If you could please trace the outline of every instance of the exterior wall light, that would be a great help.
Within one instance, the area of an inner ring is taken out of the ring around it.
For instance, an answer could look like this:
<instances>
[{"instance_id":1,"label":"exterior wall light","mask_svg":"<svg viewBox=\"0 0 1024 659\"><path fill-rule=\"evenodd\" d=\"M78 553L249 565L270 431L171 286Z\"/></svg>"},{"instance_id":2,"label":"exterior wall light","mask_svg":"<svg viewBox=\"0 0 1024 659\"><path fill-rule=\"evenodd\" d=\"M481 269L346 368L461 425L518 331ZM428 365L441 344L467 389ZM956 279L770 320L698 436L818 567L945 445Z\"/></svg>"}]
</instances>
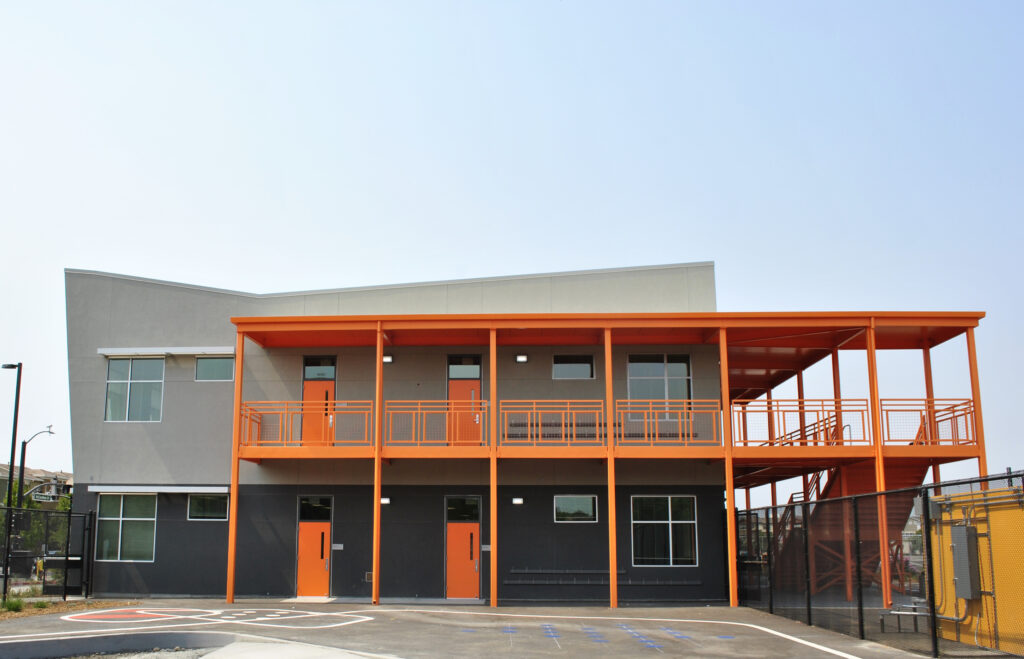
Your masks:
<instances>
[{"instance_id":1,"label":"exterior wall light","mask_svg":"<svg viewBox=\"0 0 1024 659\"><path fill-rule=\"evenodd\" d=\"M512 500L512 504L515 505L523 505L524 501L524 498L520 497L513 497Z\"/></svg>"},{"instance_id":2,"label":"exterior wall light","mask_svg":"<svg viewBox=\"0 0 1024 659\"><path fill-rule=\"evenodd\" d=\"M381 497L380 502L383 505L387 505L391 503L390 497Z\"/></svg>"},{"instance_id":3,"label":"exterior wall light","mask_svg":"<svg viewBox=\"0 0 1024 659\"><path fill-rule=\"evenodd\" d=\"M385 363L392 363L393 361L393 356L389 354L385 354L382 358L382 362Z\"/></svg>"},{"instance_id":4,"label":"exterior wall light","mask_svg":"<svg viewBox=\"0 0 1024 659\"><path fill-rule=\"evenodd\" d=\"M528 361L528 355L524 354L517 354L515 360L516 358L516 363L527 363Z\"/></svg>"}]
</instances>

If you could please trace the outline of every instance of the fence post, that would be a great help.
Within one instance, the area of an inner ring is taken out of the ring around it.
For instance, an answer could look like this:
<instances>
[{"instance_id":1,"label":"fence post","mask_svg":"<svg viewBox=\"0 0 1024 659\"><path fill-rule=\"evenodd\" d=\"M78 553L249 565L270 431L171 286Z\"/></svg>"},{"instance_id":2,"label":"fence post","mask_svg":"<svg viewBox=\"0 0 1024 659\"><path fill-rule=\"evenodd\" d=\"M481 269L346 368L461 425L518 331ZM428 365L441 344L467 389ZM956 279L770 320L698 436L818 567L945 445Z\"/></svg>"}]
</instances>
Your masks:
<instances>
[{"instance_id":1,"label":"fence post","mask_svg":"<svg viewBox=\"0 0 1024 659\"><path fill-rule=\"evenodd\" d=\"M930 498L928 488L924 487L921 492L923 523L923 529L925 536L925 550L927 558L926 563L927 596L929 605L929 614L931 631L932 657L939 657L936 604L935 600L933 562L931 531Z\"/></svg>"},{"instance_id":2,"label":"fence post","mask_svg":"<svg viewBox=\"0 0 1024 659\"><path fill-rule=\"evenodd\" d=\"M807 622L808 626L813 626L812 615L812 604L811 585L810 562L809 529L809 506L806 500L801 504L803 515L802 523L805 573L806 604Z\"/></svg>"},{"instance_id":3,"label":"fence post","mask_svg":"<svg viewBox=\"0 0 1024 659\"><path fill-rule=\"evenodd\" d=\"M69 509L66 514L67 518L66 532L64 554L65 559L64 562L65 567L63 576L62 597L65 602L67 599L67 592L68 574L70 570L70 539L72 527L72 514ZM44 574L45 572L45 561L44 563Z\"/></svg>"},{"instance_id":4,"label":"fence post","mask_svg":"<svg viewBox=\"0 0 1024 659\"><path fill-rule=\"evenodd\" d=\"M858 620L859 639L865 640L863 602L861 546L859 527L860 523L858 508L858 497L852 498L855 553Z\"/></svg>"},{"instance_id":5,"label":"fence post","mask_svg":"<svg viewBox=\"0 0 1024 659\"><path fill-rule=\"evenodd\" d=\"M8 592L8 583L10 575L10 560L11 546L13 515L13 508L8 500L7 504L5 520L5 549L3 561L3 583L2 602L6 604ZM10 469L9 478L13 478L13 464Z\"/></svg>"}]
</instances>

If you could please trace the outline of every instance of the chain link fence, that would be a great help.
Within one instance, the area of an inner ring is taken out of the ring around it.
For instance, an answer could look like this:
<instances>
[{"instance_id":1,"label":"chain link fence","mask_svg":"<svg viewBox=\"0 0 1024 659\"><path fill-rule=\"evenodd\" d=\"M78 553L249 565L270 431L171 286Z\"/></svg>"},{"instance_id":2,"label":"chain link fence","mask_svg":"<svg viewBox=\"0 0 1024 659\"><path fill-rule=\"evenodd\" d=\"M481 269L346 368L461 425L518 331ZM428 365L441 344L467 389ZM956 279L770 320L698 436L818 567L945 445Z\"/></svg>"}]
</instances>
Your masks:
<instances>
[{"instance_id":1,"label":"chain link fence","mask_svg":"<svg viewBox=\"0 0 1024 659\"><path fill-rule=\"evenodd\" d=\"M89 576L88 540L92 526L90 515L62 511L0 507L0 549L7 565L4 581L6 597L58 596L66 599L68 595L87 595Z\"/></svg>"},{"instance_id":2,"label":"chain link fence","mask_svg":"<svg viewBox=\"0 0 1024 659\"><path fill-rule=\"evenodd\" d=\"M1003 653L1024 656L1024 571L1017 566L1024 527L1024 471L999 476L927 485L917 488L805 502L738 512L738 566L741 604L845 634L932 656L977 656ZM888 580L892 602L886 607L883 583ZM889 537L885 550L880 539L884 533Z\"/></svg>"}]
</instances>

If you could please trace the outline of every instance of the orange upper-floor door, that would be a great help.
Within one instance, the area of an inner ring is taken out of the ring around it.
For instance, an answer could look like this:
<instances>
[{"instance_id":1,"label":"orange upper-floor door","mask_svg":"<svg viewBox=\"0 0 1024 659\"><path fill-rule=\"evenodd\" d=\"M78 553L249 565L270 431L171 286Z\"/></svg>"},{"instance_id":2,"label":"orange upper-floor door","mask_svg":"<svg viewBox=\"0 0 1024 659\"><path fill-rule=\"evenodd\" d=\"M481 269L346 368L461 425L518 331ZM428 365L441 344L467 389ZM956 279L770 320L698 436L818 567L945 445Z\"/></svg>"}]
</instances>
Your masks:
<instances>
[{"instance_id":1,"label":"orange upper-floor door","mask_svg":"<svg viewBox=\"0 0 1024 659\"><path fill-rule=\"evenodd\" d=\"M450 403L447 426L447 441L449 445L479 446L482 438L482 420L481 355L449 355L447 364L448 396Z\"/></svg>"},{"instance_id":2,"label":"orange upper-floor door","mask_svg":"<svg viewBox=\"0 0 1024 659\"><path fill-rule=\"evenodd\" d=\"M304 357L303 375L302 444L315 446L332 445L334 438L335 364L335 357L308 357Z\"/></svg>"}]
</instances>

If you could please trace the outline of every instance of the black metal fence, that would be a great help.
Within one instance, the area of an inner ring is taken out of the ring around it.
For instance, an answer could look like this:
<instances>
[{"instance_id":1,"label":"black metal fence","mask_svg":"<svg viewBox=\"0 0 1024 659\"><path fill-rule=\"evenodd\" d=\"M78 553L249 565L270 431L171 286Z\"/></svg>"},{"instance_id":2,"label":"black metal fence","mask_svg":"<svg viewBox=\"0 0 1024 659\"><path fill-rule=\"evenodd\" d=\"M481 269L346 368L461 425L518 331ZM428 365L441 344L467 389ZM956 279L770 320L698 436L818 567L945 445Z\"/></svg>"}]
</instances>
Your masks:
<instances>
[{"instance_id":1,"label":"black metal fence","mask_svg":"<svg viewBox=\"0 0 1024 659\"><path fill-rule=\"evenodd\" d=\"M51 510L0 507L0 554L8 567L3 576L5 597L59 596L65 599L70 595L88 595L91 560L89 555L90 541L93 525L91 515Z\"/></svg>"},{"instance_id":2,"label":"black metal fence","mask_svg":"<svg viewBox=\"0 0 1024 659\"><path fill-rule=\"evenodd\" d=\"M738 512L739 603L842 633L933 656L971 656L983 648L1024 656L1024 568L1019 566L1024 535L1024 471L999 476L927 485L917 488L818 500ZM886 607L882 585L887 567L892 603ZM883 551L879 539L884 528L888 535L888 547Z\"/></svg>"}]
</instances>

